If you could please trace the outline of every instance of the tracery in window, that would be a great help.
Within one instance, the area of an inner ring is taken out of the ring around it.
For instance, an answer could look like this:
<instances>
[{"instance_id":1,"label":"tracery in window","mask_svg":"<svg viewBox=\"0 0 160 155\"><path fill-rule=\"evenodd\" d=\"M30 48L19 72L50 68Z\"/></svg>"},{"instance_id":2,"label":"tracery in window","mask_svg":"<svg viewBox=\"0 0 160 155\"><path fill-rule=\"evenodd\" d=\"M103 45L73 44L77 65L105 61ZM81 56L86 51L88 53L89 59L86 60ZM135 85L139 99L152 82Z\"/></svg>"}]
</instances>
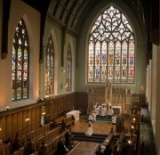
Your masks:
<instances>
[{"instance_id":1,"label":"tracery in window","mask_svg":"<svg viewBox=\"0 0 160 155\"><path fill-rule=\"evenodd\" d=\"M92 82L101 83L105 82L106 79L109 79L113 81L113 83L134 83L135 79L135 59L134 57L135 53L134 44L135 44L133 31L129 22L122 12L116 8L112 6L109 7L109 8L102 12L102 13L97 19L93 25L89 37L88 60L88 82Z\"/></svg>"},{"instance_id":2,"label":"tracery in window","mask_svg":"<svg viewBox=\"0 0 160 155\"><path fill-rule=\"evenodd\" d=\"M28 36L25 24L23 20L24 19L21 19L18 24L16 28L16 29L13 41L12 54L12 98L13 102L15 100L25 99L29 97L29 45Z\"/></svg>"},{"instance_id":3,"label":"tracery in window","mask_svg":"<svg viewBox=\"0 0 160 155\"><path fill-rule=\"evenodd\" d=\"M69 44L67 51L67 55L66 66L66 90L67 92L71 91L72 85L72 59L71 48Z\"/></svg>"},{"instance_id":4,"label":"tracery in window","mask_svg":"<svg viewBox=\"0 0 160 155\"><path fill-rule=\"evenodd\" d=\"M48 38L46 49L45 62L45 97L53 96L54 94L54 61L55 63L54 56L54 49L53 42L51 34L50 34Z\"/></svg>"}]
</instances>

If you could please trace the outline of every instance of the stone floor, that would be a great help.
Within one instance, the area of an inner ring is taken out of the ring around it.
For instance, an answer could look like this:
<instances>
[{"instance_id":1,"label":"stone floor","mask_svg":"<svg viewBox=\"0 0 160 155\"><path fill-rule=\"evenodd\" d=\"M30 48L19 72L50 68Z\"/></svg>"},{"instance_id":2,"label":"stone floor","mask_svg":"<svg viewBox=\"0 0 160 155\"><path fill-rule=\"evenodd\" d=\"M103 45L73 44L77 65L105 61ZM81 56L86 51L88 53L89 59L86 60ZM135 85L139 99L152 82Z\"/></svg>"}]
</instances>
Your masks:
<instances>
[{"instance_id":1,"label":"stone floor","mask_svg":"<svg viewBox=\"0 0 160 155\"><path fill-rule=\"evenodd\" d=\"M68 155L90 155L94 154L94 153L97 148L99 144L98 143L90 142L78 142L78 143L74 148Z\"/></svg>"}]
</instances>

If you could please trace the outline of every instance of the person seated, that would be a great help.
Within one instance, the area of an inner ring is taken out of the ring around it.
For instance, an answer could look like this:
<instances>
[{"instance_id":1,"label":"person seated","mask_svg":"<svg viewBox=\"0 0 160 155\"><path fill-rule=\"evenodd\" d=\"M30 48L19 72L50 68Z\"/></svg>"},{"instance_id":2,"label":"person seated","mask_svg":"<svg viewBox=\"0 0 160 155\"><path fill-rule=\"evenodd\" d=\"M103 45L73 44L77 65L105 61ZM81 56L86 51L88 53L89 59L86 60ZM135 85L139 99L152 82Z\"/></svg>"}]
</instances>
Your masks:
<instances>
[{"instance_id":1,"label":"person seated","mask_svg":"<svg viewBox=\"0 0 160 155\"><path fill-rule=\"evenodd\" d=\"M92 136L93 132L92 123L90 122L89 121L87 131L85 133L86 136Z\"/></svg>"},{"instance_id":2,"label":"person seated","mask_svg":"<svg viewBox=\"0 0 160 155\"><path fill-rule=\"evenodd\" d=\"M51 123L50 122L50 115L48 113L45 117L45 124Z\"/></svg>"},{"instance_id":3,"label":"person seated","mask_svg":"<svg viewBox=\"0 0 160 155\"><path fill-rule=\"evenodd\" d=\"M71 142L72 137L73 137L70 131L68 130L65 135L65 145L70 151L72 149Z\"/></svg>"},{"instance_id":4,"label":"person seated","mask_svg":"<svg viewBox=\"0 0 160 155\"><path fill-rule=\"evenodd\" d=\"M112 151L109 145L106 145L105 152L104 150L104 155L111 155L112 153Z\"/></svg>"},{"instance_id":5,"label":"person seated","mask_svg":"<svg viewBox=\"0 0 160 155\"><path fill-rule=\"evenodd\" d=\"M50 130L52 130L58 126L58 125L55 121L54 119L51 123L50 121Z\"/></svg>"},{"instance_id":6,"label":"person seated","mask_svg":"<svg viewBox=\"0 0 160 155\"><path fill-rule=\"evenodd\" d=\"M65 145L64 144L64 140L62 139L58 142L57 147L56 155L64 155L68 153L69 151Z\"/></svg>"},{"instance_id":7,"label":"person seated","mask_svg":"<svg viewBox=\"0 0 160 155\"><path fill-rule=\"evenodd\" d=\"M0 147L4 147L5 145L1 139L0 140Z\"/></svg>"},{"instance_id":8,"label":"person seated","mask_svg":"<svg viewBox=\"0 0 160 155\"><path fill-rule=\"evenodd\" d=\"M8 139L3 143L8 144L12 142L12 140L9 135Z\"/></svg>"},{"instance_id":9,"label":"person seated","mask_svg":"<svg viewBox=\"0 0 160 155\"><path fill-rule=\"evenodd\" d=\"M46 151L46 147L44 141L43 139L42 144L39 149L38 154L39 155L47 155Z\"/></svg>"},{"instance_id":10,"label":"person seated","mask_svg":"<svg viewBox=\"0 0 160 155\"><path fill-rule=\"evenodd\" d=\"M62 130L64 131L66 129L66 125L64 121L64 119L61 123Z\"/></svg>"},{"instance_id":11,"label":"person seated","mask_svg":"<svg viewBox=\"0 0 160 155\"><path fill-rule=\"evenodd\" d=\"M19 142L18 133L16 133L15 139L13 143L13 151L15 151L19 149L20 147Z\"/></svg>"},{"instance_id":12,"label":"person seated","mask_svg":"<svg viewBox=\"0 0 160 155\"><path fill-rule=\"evenodd\" d=\"M29 138L25 147L25 155L29 155L33 153L34 149L33 151L31 139Z\"/></svg>"},{"instance_id":13,"label":"person seated","mask_svg":"<svg viewBox=\"0 0 160 155\"><path fill-rule=\"evenodd\" d=\"M99 146L95 153L97 155L103 155L103 152L101 150L101 146L99 144Z\"/></svg>"}]
</instances>

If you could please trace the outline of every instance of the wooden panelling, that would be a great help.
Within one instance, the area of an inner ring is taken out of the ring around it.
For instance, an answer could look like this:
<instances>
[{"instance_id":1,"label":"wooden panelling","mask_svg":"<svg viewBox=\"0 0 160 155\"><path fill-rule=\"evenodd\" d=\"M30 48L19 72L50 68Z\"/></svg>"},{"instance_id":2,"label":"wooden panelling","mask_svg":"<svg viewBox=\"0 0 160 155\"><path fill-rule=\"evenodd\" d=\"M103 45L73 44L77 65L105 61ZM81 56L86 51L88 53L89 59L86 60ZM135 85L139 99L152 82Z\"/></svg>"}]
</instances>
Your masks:
<instances>
[{"instance_id":1,"label":"wooden panelling","mask_svg":"<svg viewBox=\"0 0 160 155\"><path fill-rule=\"evenodd\" d=\"M45 106L46 114L50 116L50 120L54 119L62 115L71 110L76 109L81 111L82 112L86 111L88 106L88 97L87 93L81 93L77 92L79 93L73 93L65 95L58 96L53 98L45 99L45 101L41 103L37 103L32 105L14 109L12 109L0 113L0 129L1 127L0 135L0 139L6 140L10 135L13 139L15 138L15 134L18 133L19 137L21 137L26 134L30 131L34 131L40 127L40 120L42 113L42 106ZM26 118L29 118L30 120L26 122Z\"/></svg>"},{"instance_id":2,"label":"wooden panelling","mask_svg":"<svg viewBox=\"0 0 160 155\"><path fill-rule=\"evenodd\" d=\"M76 100L75 103L74 109L77 109L81 111L81 113L87 113L88 105L88 93L84 92L77 92L75 95Z\"/></svg>"}]
</instances>

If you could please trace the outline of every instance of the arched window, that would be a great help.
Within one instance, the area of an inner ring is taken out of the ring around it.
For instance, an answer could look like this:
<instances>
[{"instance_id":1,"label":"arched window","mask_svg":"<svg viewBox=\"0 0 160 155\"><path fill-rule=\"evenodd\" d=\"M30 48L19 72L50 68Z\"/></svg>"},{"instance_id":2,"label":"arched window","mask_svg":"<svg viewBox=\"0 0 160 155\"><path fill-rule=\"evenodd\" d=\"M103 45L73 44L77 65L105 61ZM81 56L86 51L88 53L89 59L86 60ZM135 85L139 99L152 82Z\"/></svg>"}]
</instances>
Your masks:
<instances>
[{"instance_id":1,"label":"arched window","mask_svg":"<svg viewBox=\"0 0 160 155\"><path fill-rule=\"evenodd\" d=\"M134 57L135 53L135 49L134 48L135 44L133 31L129 22L122 12L112 6L111 6L103 12L97 19L93 25L93 26L89 35L88 61L88 82L99 83L104 83L106 79L112 80L113 83L131 83L133 84L135 80L135 65L134 67L135 61Z\"/></svg>"},{"instance_id":2,"label":"arched window","mask_svg":"<svg viewBox=\"0 0 160 155\"><path fill-rule=\"evenodd\" d=\"M67 50L67 54L66 69L66 90L67 92L71 91L72 85L72 57L70 44Z\"/></svg>"},{"instance_id":3,"label":"arched window","mask_svg":"<svg viewBox=\"0 0 160 155\"><path fill-rule=\"evenodd\" d=\"M23 20L24 19L21 19L18 24L16 28L16 29L13 41L12 56L12 100L16 100L25 99L29 97L29 45L28 36L25 24Z\"/></svg>"},{"instance_id":4,"label":"arched window","mask_svg":"<svg viewBox=\"0 0 160 155\"><path fill-rule=\"evenodd\" d=\"M50 34L48 38L46 50L45 61L45 97L53 96L54 94L54 61L55 63L54 56L54 49L53 42L51 34Z\"/></svg>"}]
</instances>

